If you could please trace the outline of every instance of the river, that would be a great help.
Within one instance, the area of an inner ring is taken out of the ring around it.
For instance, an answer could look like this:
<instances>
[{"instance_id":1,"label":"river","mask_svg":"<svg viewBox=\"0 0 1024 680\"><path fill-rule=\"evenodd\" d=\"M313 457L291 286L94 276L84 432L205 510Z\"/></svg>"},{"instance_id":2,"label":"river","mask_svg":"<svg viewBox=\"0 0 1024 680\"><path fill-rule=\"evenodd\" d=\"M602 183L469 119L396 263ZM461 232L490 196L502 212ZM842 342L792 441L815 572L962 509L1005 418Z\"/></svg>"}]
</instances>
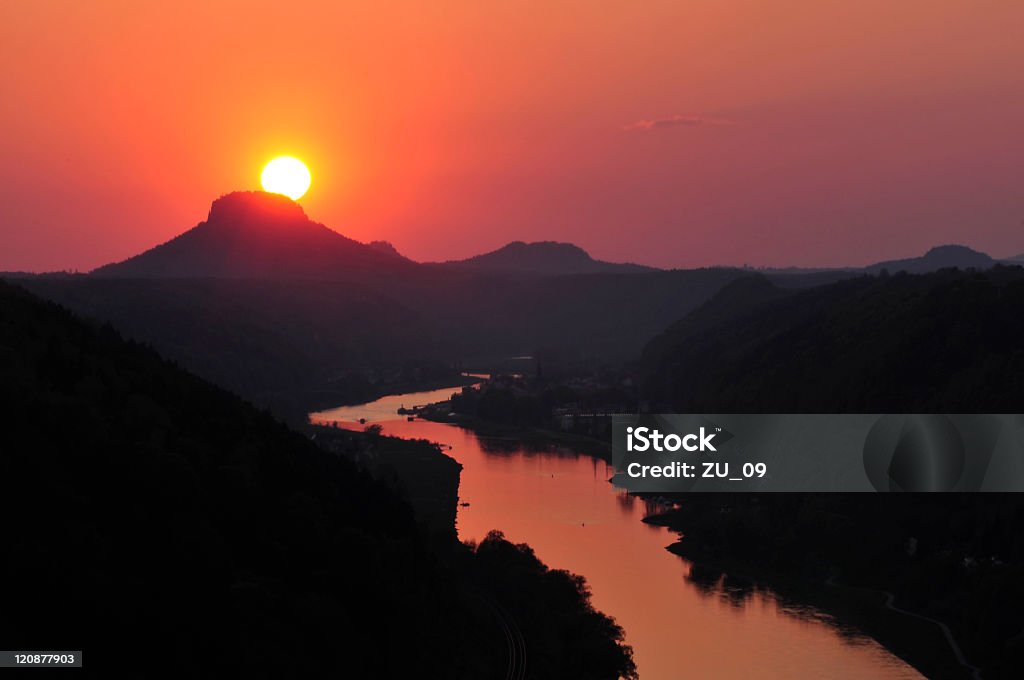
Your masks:
<instances>
[{"instance_id":1,"label":"river","mask_svg":"<svg viewBox=\"0 0 1024 680\"><path fill-rule=\"evenodd\" d=\"M500 529L510 541L529 543L547 565L584 575L591 588L595 607L613 617L624 628L642 680L675 680L681 678L717 678L746 680L808 678L837 679L870 678L888 680L924 677L870 638L838 626L810 608L792 608L767 592L738 592L720 584L709 586L691 578L692 565L665 549L676 537L666 529L641 523L646 511L645 502L615 489L608 482L612 470L605 462L555 446L530 451L516 440L482 438L455 425L420 420L410 421L396 414L398 408L443 401L461 387L452 388L390 396L363 405L337 408L311 414L311 419L359 429L358 420L381 424L384 434L408 438L424 438L452 447L447 453L463 464L460 493L457 527L462 541L480 540L492 529Z\"/></svg>"}]
</instances>

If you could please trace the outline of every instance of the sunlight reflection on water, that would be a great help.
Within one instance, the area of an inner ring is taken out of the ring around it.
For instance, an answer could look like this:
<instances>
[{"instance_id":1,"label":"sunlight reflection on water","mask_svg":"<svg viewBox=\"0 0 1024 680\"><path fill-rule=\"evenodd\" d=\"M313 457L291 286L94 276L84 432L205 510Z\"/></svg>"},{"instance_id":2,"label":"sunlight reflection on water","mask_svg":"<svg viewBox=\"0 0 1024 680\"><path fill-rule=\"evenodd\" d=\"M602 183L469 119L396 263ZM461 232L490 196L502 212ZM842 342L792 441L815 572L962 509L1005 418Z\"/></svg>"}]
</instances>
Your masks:
<instances>
[{"instance_id":1,"label":"sunlight reflection on water","mask_svg":"<svg viewBox=\"0 0 1024 680\"><path fill-rule=\"evenodd\" d=\"M899 679L924 677L871 639L835 624L815 609L782 602L774 595L736 577L725 577L692 564L665 550L675 537L668 530L640 522L650 509L646 502L616 490L607 482L612 470L605 462L558 447L527 448L513 439L480 439L471 432L449 424L398 418L396 409L445 400L460 387L385 397L369 404L328 410L310 416L316 421L332 421L357 430L359 417L382 425L385 434L410 438L424 438L453 447L447 453L463 464L459 500L470 504L458 509L458 533L462 540L480 540L492 529L500 529L512 541L529 543L549 566L585 575L593 593L593 604L622 624L643 680L672 680L683 677L696 678L788 679L798 677L843 679L864 678Z\"/></svg>"}]
</instances>

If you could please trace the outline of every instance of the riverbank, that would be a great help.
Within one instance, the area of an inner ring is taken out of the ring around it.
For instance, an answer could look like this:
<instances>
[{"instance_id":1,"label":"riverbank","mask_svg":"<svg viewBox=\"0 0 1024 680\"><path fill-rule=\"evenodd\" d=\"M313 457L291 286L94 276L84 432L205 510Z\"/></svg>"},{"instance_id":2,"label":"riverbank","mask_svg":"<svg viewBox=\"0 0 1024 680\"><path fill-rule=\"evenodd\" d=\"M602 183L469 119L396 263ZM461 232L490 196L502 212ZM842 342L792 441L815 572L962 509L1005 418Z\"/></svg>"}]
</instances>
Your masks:
<instances>
[{"instance_id":1,"label":"riverbank","mask_svg":"<svg viewBox=\"0 0 1024 680\"><path fill-rule=\"evenodd\" d=\"M792 595L862 629L931 677L978 677L976 666L983 669L985 678L1018 677L1022 646L1019 603L1021 565L1013 558L1018 539L1016 514L1019 501L1011 497L989 494L952 497L935 494L692 494L675 508L645 521L668 528L683 537L669 549L714 572L743 575L757 585Z\"/></svg>"},{"instance_id":2,"label":"riverbank","mask_svg":"<svg viewBox=\"0 0 1024 680\"><path fill-rule=\"evenodd\" d=\"M464 616L454 623L439 620L437 625L458 627L465 646L459 672L444 677L522 677L528 661L532 678L586 677L636 679L636 669L621 626L593 606L585 578L559 568L549 568L527 544L507 541L500 531L490 531L482 538L461 542L455 530L462 465L443 451L447 448L424 438L394 437L383 434L381 425L371 424L360 430L319 424L309 426L308 433L323 448L352 461L411 505L418 523L442 571L449 574ZM389 425L414 425L403 418L389 421Z\"/></svg>"},{"instance_id":3,"label":"riverbank","mask_svg":"<svg viewBox=\"0 0 1024 680\"><path fill-rule=\"evenodd\" d=\"M721 588L733 598L741 598L760 590L771 592L797 617L808 617L826 621L844 635L863 634L871 637L926 676L935 680L962 680L973 677L971 669L961 665L940 628L933 623L904 614L886 606L888 599L883 591L844 585L823 569L813 576L770 569L753 562L735 559L716 552L705 550L684 538L668 546L667 550L692 563L691 580L700 587L710 591ZM656 515L644 519L645 523L672 528Z\"/></svg>"},{"instance_id":4,"label":"riverbank","mask_svg":"<svg viewBox=\"0 0 1024 680\"><path fill-rule=\"evenodd\" d=\"M386 484L411 505L424 536L436 547L445 547L457 541L456 520L460 477L462 465L442 451L438 444L423 439L413 440L396 437L383 436L372 429L360 431L322 425L309 425L308 430L312 439L323 448L355 462L365 469L376 479Z\"/></svg>"},{"instance_id":5,"label":"riverbank","mask_svg":"<svg viewBox=\"0 0 1024 680\"><path fill-rule=\"evenodd\" d=\"M302 405L304 412L317 411L323 409L359 405L385 397L410 393L426 392L450 387L454 390L481 382L481 376L467 373L453 373L448 375L427 379L367 385L360 390L350 391L333 390L328 388L302 393Z\"/></svg>"},{"instance_id":6,"label":"riverbank","mask_svg":"<svg viewBox=\"0 0 1024 680\"><path fill-rule=\"evenodd\" d=\"M666 548L671 552L693 563L692 579L697 587L713 589L727 580L733 596L757 590L769 590L798 618L805 616L826 621L845 635L867 634L928 677L940 680L957 680L973 677L973 667L962 664L939 625L923 618L909 616L892 607L891 598L883 591L843 585L824 564L800 574L767 568L754 562L732 558L720 553L700 549L697 543L680 540ZM610 461L611 444L569 433L494 423L453 415L441 415L443 408L419 414L426 419L453 424L486 439L525 443L531 441L587 449L589 455ZM677 527L661 513L644 517L645 523L678 531Z\"/></svg>"},{"instance_id":7,"label":"riverbank","mask_svg":"<svg viewBox=\"0 0 1024 680\"><path fill-rule=\"evenodd\" d=\"M694 563L694 578L718 583L724 578L746 582L753 588L770 590L794 610L812 607L840 631L859 631L870 636L929 677L944 680L973 677L974 667L966 663L958 645L951 646L940 623L923 616L909 616L893 606L891 596L883 591L844 585L824 565L820 565L816 573L797 573L766 568L755 561L737 559L718 552L700 549L698 542L681 540L668 547L669 551ZM562 445L610 462L610 443L570 433L484 421L478 418L451 413L446 402L416 410L419 418L452 424L472 432L480 438L495 441L508 440L511 445ZM666 515L654 515L643 519L646 523L677 530L673 523L662 519Z\"/></svg>"},{"instance_id":8,"label":"riverbank","mask_svg":"<svg viewBox=\"0 0 1024 680\"><path fill-rule=\"evenodd\" d=\"M616 617L635 649L641 675L649 680L670 680L683 672L692 677L765 678L781 669L801 669L806 676L858 680L864 677L899 680L918 677L913 669L869 638L858 638L855 644L844 643L832 627L813 617L804 620L784 613L774 597L770 604L743 606L743 616L737 617L736 605L702 593L700 588L682 581L690 568L665 549L670 534L637 521L653 509L641 499L617 492L608 484L607 443L577 434L452 417L444 403L434 409L442 418L400 417L397 409L441 402L455 391L450 386L433 392L396 395L356 407L339 408L311 414L314 420L354 429L362 437L393 435L406 440L443 442L441 451L461 462L457 508L458 536L469 546L480 545L494 528L505 532L512 541L528 543L547 564L584 576L593 589L595 607ZM687 646L679 646L680 627L666 622L684 622ZM740 654L728 642L738 636L745 641ZM548 598L541 595L515 604L531 606ZM690 647L706 650L698 656L687 652Z\"/></svg>"}]
</instances>

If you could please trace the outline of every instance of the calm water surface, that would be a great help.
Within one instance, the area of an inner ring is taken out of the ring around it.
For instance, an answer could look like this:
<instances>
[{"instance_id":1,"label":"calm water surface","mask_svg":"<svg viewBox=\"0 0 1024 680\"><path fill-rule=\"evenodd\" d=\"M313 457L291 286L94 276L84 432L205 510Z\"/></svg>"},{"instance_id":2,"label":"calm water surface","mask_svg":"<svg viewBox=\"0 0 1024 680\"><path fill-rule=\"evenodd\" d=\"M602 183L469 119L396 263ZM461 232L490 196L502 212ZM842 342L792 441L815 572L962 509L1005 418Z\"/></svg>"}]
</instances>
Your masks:
<instances>
[{"instance_id":1,"label":"calm water surface","mask_svg":"<svg viewBox=\"0 0 1024 680\"><path fill-rule=\"evenodd\" d=\"M360 417L382 425L385 434L410 438L424 438L453 447L448 453L463 464L459 500L471 504L458 510L458 532L461 540L480 540L492 529L501 529L509 540L529 543L547 565L584 575L592 589L594 606L613 617L624 628L642 680L674 680L682 678L734 678L743 680L809 678L834 679L861 678L898 679L924 677L871 639L836 627L810 610L793 611L769 593L743 594L719 584L702 584L688 562L665 550L676 536L662 528L642 523L645 503L613 488L607 481L612 471L606 463L553 446L544 451L528 450L514 440L481 438L456 426L419 420L410 422L395 413L398 408L443 401L460 387L386 397L360 406L338 408L312 414L313 421L331 421L357 429Z\"/></svg>"}]
</instances>

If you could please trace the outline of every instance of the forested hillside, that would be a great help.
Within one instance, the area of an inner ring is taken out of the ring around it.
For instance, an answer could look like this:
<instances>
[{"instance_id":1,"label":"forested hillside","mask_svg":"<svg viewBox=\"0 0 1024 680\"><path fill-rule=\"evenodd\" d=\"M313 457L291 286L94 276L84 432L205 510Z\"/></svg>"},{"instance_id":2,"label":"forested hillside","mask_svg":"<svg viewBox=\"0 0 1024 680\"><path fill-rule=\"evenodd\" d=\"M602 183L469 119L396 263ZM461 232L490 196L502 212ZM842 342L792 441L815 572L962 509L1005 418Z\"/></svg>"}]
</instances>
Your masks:
<instances>
[{"instance_id":1,"label":"forested hillside","mask_svg":"<svg viewBox=\"0 0 1024 680\"><path fill-rule=\"evenodd\" d=\"M643 354L647 396L666 408L681 412L894 412L1022 412L1024 396L1024 268L997 267L985 272L948 270L922 275L864 276L801 292L783 291L758 280L737 282L650 343Z\"/></svg>"},{"instance_id":2,"label":"forested hillside","mask_svg":"<svg viewBox=\"0 0 1024 680\"><path fill-rule=\"evenodd\" d=\"M592 607L583 581L522 556L497 536L487 543L489 558L455 544L445 556L427 550L408 506L384 485L234 396L176 367L142 345L125 341L109 326L95 327L0 280L0 500L5 521L0 577L9 585L0 614L0 636L11 649L73 649L85 651L86 666L94 671L131 667L137 677L491 677L504 675L507 663L504 630L487 603L502 603L531 647L535 677L615 678L632 673L629 649L622 645L622 630ZM562 596L547 619L520 612L522 594L539 588L559 588Z\"/></svg>"}]
</instances>

